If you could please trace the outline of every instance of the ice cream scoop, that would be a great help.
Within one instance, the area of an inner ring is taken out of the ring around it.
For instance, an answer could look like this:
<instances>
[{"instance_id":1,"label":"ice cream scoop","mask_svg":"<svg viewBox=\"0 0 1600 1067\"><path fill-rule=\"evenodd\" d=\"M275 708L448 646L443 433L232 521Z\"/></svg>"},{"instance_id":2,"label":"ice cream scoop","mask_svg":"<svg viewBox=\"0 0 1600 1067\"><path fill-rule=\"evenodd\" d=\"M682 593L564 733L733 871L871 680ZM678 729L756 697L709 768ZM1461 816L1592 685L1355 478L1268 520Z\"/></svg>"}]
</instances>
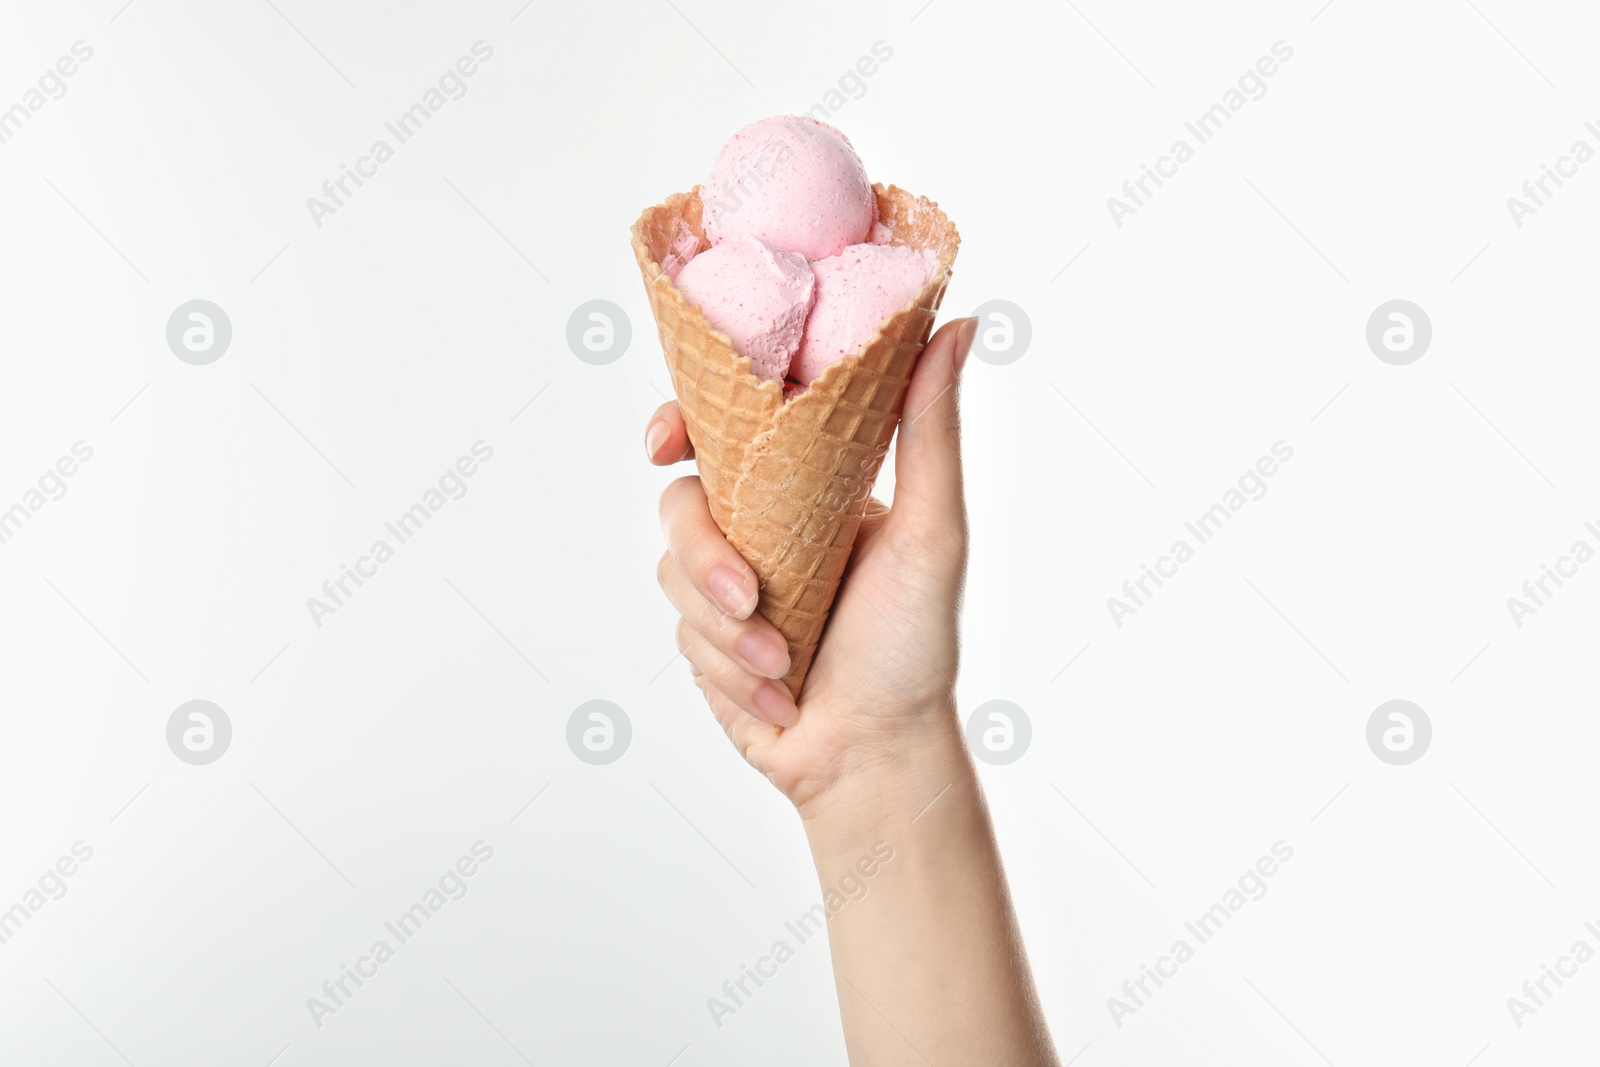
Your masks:
<instances>
[{"instance_id":1,"label":"ice cream scoop","mask_svg":"<svg viewBox=\"0 0 1600 1067\"><path fill-rule=\"evenodd\" d=\"M850 245L864 242L877 218L877 202L863 164L842 132L806 116L778 116L757 121L741 129L722 147L701 190L705 231L712 245L745 237L755 237L777 248L816 260L837 255Z\"/></svg>"},{"instance_id":2,"label":"ice cream scoop","mask_svg":"<svg viewBox=\"0 0 1600 1067\"><path fill-rule=\"evenodd\" d=\"M751 237L727 241L697 254L680 268L674 282L691 304L698 305L713 327L727 334L739 354L749 358L757 378L783 381L801 339L815 289L815 276L802 255L779 250Z\"/></svg>"},{"instance_id":3,"label":"ice cream scoop","mask_svg":"<svg viewBox=\"0 0 1600 1067\"><path fill-rule=\"evenodd\" d=\"M929 253L901 245L857 244L846 248L841 254L811 263L811 270L815 277L815 299L806 321L801 344L790 365L790 377L807 386L830 364L855 353L891 315L916 297L938 267Z\"/></svg>"}]
</instances>

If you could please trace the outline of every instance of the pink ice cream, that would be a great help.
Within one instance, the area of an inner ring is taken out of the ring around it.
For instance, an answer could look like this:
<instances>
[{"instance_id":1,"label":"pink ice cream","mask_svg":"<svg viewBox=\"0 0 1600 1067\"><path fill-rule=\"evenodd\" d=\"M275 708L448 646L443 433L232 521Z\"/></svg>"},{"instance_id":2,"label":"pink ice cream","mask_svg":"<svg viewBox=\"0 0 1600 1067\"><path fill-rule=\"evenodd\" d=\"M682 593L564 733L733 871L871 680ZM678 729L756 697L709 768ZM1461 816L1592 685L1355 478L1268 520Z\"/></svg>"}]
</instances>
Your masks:
<instances>
[{"instance_id":1,"label":"pink ice cream","mask_svg":"<svg viewBox=\"0 0 1600 1067\"><path fill-rule=\"evenodd\" d=\"M721 148L702 191L704 229L713 246L744 237L755 237L775 247L816 260L840 254L847 246L866 241L877 216L877 201L863 165L847 138L835 128L804 116L778 116L754 122L739 131Z\"/></svg>"},{"instance_id":2,"label":"pink ice cream","mask_svg":"<svg viewBox=\"0 0 1600 1067\"><path fill-rule=\"evenodd\" d=\"M890 315L918 295L937 267L931 255L909 247L884 244L854 244L837 255L810 264L815 278L815 300L804 326L803 339L789 369L790 377L807 386L830 364L858 352Z\"/></svg>"},{"instance_id":3,"label":"pink ice cream","mask_svg":"<svg viewBox=\"0 0 1600 1067\"><path fill-rule=\"evenodd\" d=\"M695 255L680 267L674 282L690 303L699 306L713 326L730 336L737 352L751 359L753 372L763 380L783 380L800 343L815 289L815 278L803 255L776 249L754 238L732 239Z\"/></svg>"}]
</instances>

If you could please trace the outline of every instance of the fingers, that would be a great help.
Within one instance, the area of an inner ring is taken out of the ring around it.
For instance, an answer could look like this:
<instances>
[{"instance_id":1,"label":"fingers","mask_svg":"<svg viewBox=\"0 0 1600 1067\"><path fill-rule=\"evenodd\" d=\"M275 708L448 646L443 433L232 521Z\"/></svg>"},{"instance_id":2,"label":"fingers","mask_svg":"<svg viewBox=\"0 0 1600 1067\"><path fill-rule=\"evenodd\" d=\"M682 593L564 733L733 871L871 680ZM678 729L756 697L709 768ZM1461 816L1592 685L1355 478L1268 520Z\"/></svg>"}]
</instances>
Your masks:
<instances>
[{"instance_id":1,"label":"fingers","mask_svg":"<svg viewBox=\"0 0 1600 1067\"><path fill-rule=\"evenodd\" d=\"M745 759L750 761L752 748L772 742L783 730L749 716L713 685L708 683L704 674L698 674L694 680L702 692L711 711L726 735Z\"/></svg>"},{"instance_id":2,"label":"fingers","mask_svg":"<svg viewBox=\"0 0 1600 1067\"><path fill-rule=\"evenodd\" d=\"M757 603L759 586L754 572L727 540L711 516L699 477L690 476L675 480L663 492L660 503L661 521L669 553L698 592L727 614L738 620L744 620L753 613Z\"/></svg>"},{"instance_id":3,"label":"fingers","mask_svg":"<svg viewBox=\"0 0 1600 1067\"><path fill-rule=\"evenodd\" d=\"M706 599L667 553L658 567L658 581L685 622L711 646L742 665L749 672L762 678L781 679L789 672L790 660L786 638L767 620L757 613L742 621L733 618Z\"/></svg>"},{"instance_id":4,"label":"fingers","mask_svg":"<svg viewBox=\"0 0 1600 1067\"><path fill-rule=\"evenodd\" d=\"M645 439L648 459L655 465L667 465L692 458L694 454L678 402L674 400L661 405L648 421Z\"/></svg>"},{"instance_id":5,"label":"fingers","mask_svg":"<svg viewBox=\"0 0 1600 1067\"><path fill-rule=\"evenodd\" d=\"M904 513L915 529L927 532L958 528L964 524L964 512L958 407L959 376L976 331L978 319L970 318L946 323L929 342L918 361L906 397L897 446L896 465L895 513Z\"/></svg>"},{"instance_id":6,"label":"fingers","mask_svg":"<svg viewBox=\"0 0 1600 1067\"><path fill-rule=\"evenodd\" d=\"M690 476L671 482L661 497L661 518L668 549L658 566L658 580L680 614L679 649L704 679L750 716L775 725L790 726L799 718L791 693L778 681L790 668L786 641L770 622L753 614L758 600L757 577L726 539L711 516L699 477Z\"/></svg>"},{"instance_id":7,"label":"fingers","mask_svg":"<svg viewBox=\"0 0 1600 1067\"><path fill-rule=\"evenodd\" d=\"M791 696L782 683L759 676L714 647L709 638L693 627L687 619L681 619L677 629L678 649L701 676L696 681L716 689L743 712L764 722L783 727L793 726L799 717L799 712Z\"/></svg>"}]
</instances>

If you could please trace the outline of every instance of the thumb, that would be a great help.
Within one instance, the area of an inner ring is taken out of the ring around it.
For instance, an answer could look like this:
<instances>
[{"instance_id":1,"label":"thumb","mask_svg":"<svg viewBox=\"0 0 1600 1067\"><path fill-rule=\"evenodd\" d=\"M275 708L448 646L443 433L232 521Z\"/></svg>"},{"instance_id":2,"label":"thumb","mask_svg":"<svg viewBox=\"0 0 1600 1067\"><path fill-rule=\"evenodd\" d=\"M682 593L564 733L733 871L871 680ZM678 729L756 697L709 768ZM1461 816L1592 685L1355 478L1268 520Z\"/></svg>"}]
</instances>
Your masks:
<instances>
[{"instance_id":1,"label":"thumb","mask_svg":"<svg viewBox=\"0 0 1600 1067\"><path fill-rule=\"evenodd\" d=\"M942 534L965 530L958 399L960 374L978 326L976 317L947 322L928 343L918 361L907 391L897 445L893 518L911 536L936 542Z\"/></svg>"}]
</instances>

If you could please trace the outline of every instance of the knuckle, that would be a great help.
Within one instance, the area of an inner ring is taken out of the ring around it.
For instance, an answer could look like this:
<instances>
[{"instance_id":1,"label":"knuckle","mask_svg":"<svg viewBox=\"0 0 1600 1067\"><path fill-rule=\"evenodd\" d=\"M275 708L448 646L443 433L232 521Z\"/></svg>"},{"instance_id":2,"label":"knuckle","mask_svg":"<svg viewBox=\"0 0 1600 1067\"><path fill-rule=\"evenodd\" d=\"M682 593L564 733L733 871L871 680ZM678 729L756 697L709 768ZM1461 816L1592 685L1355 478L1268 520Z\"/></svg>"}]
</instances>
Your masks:
<instances>
[{"instance_id":1,"label":"knuckle","mask_svg":"<svg viewBox=\"0 0 1600 1067\"><path fill-rule=\"evenodd\" d=\"M656 577L658 584L665 588L675 566L673 555L669 552L663 552L656 566Z\"/></svg>"},{"instance_id":2,"label":"knuckle","mask_svg":"<svg viewBox=\"0 0 1600 1067\"><path fill-rule=\"evenodd\" d=\"M719 550L719 543L725 546L725 541L708 531L701 531L691 535L682 546L685 557L700 565L702 571L707 570L716 562L720 562L724 549Z\"/></svg>"},{"instance_id":3,"label":"knuckle","mask_svg":"<svg viewBox=\"0 0 1600 1067\"><path fill-rule=\"evenodd\" d=\"M743 669L729 656L720 639L704 638L713 651L702 657L706 661L699 665L711 684L725 695L733 703L738 704L745 699L744 692L747 680Z\"/></svg>"},{"instance_id":4,"label":"knuckle","mask_svg":"<svg viewBox=\"0 0 1600 1067\"><path fill-rule=\"evenodd\" d=\"M687 475L678 478L669 483L663 490L659 500L659 508L663 517L666 518L668 514L685 493L699 485L700 479L693 475Z\"/></svg>"},{"instance_id":5,"label":"knuckle","mask_svg":"<svg viewBox=\"0 0 1600 1067\"><path fill-rule=\"evenodd\" d=\"M965 521L955 522L924 516L913 516L907 524L907 539L914 547L914 555L929 560L950 560L965 557L967 542L967 530Z\"/></svg>"}]
</instances>

